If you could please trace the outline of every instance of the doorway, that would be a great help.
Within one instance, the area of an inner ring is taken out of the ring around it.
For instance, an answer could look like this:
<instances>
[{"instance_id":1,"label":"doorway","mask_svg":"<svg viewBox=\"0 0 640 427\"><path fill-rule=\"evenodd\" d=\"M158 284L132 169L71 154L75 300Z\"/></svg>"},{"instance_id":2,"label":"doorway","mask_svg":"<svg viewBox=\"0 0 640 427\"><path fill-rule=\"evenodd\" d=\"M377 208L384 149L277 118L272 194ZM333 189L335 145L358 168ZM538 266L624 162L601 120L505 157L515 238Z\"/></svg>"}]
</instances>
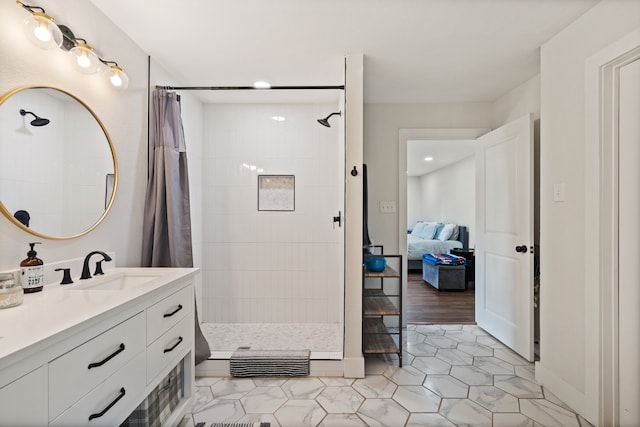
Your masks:
<instances>
[{"instance_id":1,"label":"doorway","mask_svg":"<svg viewBox=\"0 0 640 427\"><path fill-rule=\"evenodd\" d=\"M398 212L399 216L399 249L402 254L405 264L403 268L408 272L407 281L404 285L403 293L405 300L402 305L407 308L403 316L403 325L407 324L411 312L411 322L421 321L427 323L473 323L475 298L470 292L439 292L422 281L422 272L408 271L407 254L407 238L408 230L420 219L414 214L417 210L409 201L408 192L416 192L415 186L408 174L410 167L408 163L408 154L411 147L412 141L444 147L449 143L451 148L460 141L473 141L490 130L482 128L469 128L465 129L400 129L399 134L399 202ZM475 218L474 208L476 200L471 200L469 209L450 207L458 212L450 221L457 222L461 225L467 225L473 231ZM446 204L442 204L436 210L432 211L434 216L446 216ZM423 302L434 315L420 317L420 306ZM458 306L458 314L453 310L442 308L454 304ZM474 187L473 174L467 185ZM467 162L460 157L459 161ZM423 163L426 153L422 158ZM431 162L438 161L434 158Z\"/></svg>"},{"instance_id":2,"label":"doorway","mask_svg":"<svg viewBox=\"0 0 640 427\"><path fill-rule=\"evenodd\" d=\"M409 139L407 143L407 211L408 254L407 289L408 302L406 308L409 323L475 323L475 305L474 270L472 253L465 254L469 260L469 266L452 268L451 274L460 282L460 289L453 291L441 291L423 279L421 254L425 251L449 252L449 248L456 244L462 247L474 249L473 235L461 232L459 238L454 235L446 248L433 236L430 241L414 227L421 222L436 222L442 224L448 223L463 226L468 230L474 230L475 220L475 163L476 139L462 140Z\"/></svg>"},{"instance_id":3,"label":"doorway","mask_svg":"<svg viewBox=\"0 0 640 427\"><path fill-rule=\"evenodd\" d=\"M492 132L482 129L444 129L401 130L399 136L399 170L404 172L399 175L399 248L407 254L408 231L413 219L409 213L409 183L407 161L411 140L440 140L453 145L459 139L474 140L478 149L474 156L476 171L468 180L470 185L475 186L478 196L473 195L475 209L479 209L467 222L472 226L470 247L474 248L476 233L479 244L475 252L476 257L475 264L482 263L479 278L481 282L476 282L475 317L481 326L529 360L540 357L538 352L534 350L537 336L535 332L539 319L534 314L534 283L538 269L535 261L538 255L539 217L539 120L534 121L531 114L505 124ZM508 271L518 271L519 275L496 274L500 269L496 259L509 259ZM495 173L510 178L507 182L518 182L521 187L505 186L503 179L495 179ZM525 170L524 165L530 162L527 172L519 178L508 174L518 170ZM518 331L504 334L504 325L514 328ZM512 343L511 336L523 336L520 341ZM505 237L522 241L516 245ZM530 196L526 209L519 209ZM517 230L510 227L511 223L521 225ZM489 247L487 242L495 242L501 245ZM514 307L505 311L498 307ZM502 210L496 213L498 205ZM522 242L530 246L520 246ZM438 218L427 218L432 221ZM519 312L527 314L519 316ZM487 229L487 224L493 224Z\"/></svg>"}]
</instances>

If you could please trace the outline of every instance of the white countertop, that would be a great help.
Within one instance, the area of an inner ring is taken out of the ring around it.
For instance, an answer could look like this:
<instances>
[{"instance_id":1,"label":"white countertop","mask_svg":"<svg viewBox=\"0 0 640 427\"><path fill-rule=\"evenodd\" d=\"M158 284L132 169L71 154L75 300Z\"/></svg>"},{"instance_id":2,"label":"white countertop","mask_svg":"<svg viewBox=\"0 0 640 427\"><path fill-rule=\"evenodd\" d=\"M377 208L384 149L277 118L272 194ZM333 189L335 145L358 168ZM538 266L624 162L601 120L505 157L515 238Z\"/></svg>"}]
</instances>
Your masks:
<instances>
[{"instance_id":1,"label":"white countertop","mask_svg":"<svg viewBox=\"0 0 640 427\"><path fill-rule=\"evenodd\" d=\"M85 280L75 280L74 284L66 285L51 284L45 286L42 292L25 294L23 305L0 310L0 370L30 354L29 349L37 351L83 329L84 325L100 320L103 316L135 304L142 297L147 296L175 281L193 276L198 272L198 268L115 268L98 277ZM79 289L108 281L123 274L134 276L158 276L148 281L122 290Z\"/></svg>"}]
</instances>

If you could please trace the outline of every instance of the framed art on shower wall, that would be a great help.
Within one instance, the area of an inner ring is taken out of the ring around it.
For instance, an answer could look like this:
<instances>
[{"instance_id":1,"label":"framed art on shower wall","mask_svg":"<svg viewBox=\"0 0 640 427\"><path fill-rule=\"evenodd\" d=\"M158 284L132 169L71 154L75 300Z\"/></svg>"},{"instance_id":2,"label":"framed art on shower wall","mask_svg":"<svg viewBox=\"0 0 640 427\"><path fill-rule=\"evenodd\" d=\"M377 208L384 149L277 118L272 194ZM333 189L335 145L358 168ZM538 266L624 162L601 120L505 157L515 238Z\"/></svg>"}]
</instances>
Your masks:
<instances>
[{"instance_id":1,"label":"framed art on shower wall","mask_svg":"<svg viewBox=\"0 0 640 427\"><path fill-rule=\"evenodd\" d=\"M258 211L295 211L295 175L258 175Z\"/></svg>"}]
</instances>

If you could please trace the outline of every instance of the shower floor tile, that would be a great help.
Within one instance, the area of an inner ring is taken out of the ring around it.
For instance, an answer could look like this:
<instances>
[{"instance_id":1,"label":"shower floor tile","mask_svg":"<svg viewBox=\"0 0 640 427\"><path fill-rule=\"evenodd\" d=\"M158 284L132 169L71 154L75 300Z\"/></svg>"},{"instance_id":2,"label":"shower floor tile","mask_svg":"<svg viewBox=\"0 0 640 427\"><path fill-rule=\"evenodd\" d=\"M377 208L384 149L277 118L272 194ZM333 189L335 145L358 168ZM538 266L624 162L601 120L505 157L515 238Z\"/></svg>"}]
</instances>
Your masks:
<instances>
[{"instance_id":1,"label":"shower floor tile","mask_svg":"<svg viewBox=\"0 0 640 427\"><path fill-rule=\"evenodd\" d=\"M203 333L209 344L211 351L210 359L229 359L234 351L239 347L249 347L253 349L268 350L292 350L307 349L311 350L311 359L322 360L342 360L343 324L272 324L240 323L202 323L201 328Z\"/></svg>"}]
</instances>

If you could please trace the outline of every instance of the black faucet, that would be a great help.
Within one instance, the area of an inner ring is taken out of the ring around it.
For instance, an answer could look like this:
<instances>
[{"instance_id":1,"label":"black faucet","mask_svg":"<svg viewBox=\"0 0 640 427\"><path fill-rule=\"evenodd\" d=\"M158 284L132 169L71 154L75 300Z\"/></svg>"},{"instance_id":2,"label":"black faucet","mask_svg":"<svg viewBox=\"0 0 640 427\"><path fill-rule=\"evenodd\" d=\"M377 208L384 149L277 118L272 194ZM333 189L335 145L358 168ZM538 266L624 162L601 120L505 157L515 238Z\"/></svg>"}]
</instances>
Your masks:
<instances>
[{"instance_id":1,"label":"black faucet","mask_svg":"<svg viewBox=\"0 0 640 427\"><path fill-rule=\"evenodd\" d=\"M63 271L63 278L61 282L59 283L62 285L74 283L73 282L72 278L71 280L70 268L58 268L54 270L57 271Z\"/></svg>"},{"instance_id":2,"label":"black faucet","mask_svg":"<svg viewBox=\"0 0 640 427\"><path fill-rule=\"evenodd\" d=\"M105 253L101 251L92 251L86 256L84 260L82 273L80 279L88 279L92 277L90 272L89 263L91 257L96 254L100 254L103 258L103 261L111 261L112 259L110 256Z\"/></svg>"}]
</instances>

